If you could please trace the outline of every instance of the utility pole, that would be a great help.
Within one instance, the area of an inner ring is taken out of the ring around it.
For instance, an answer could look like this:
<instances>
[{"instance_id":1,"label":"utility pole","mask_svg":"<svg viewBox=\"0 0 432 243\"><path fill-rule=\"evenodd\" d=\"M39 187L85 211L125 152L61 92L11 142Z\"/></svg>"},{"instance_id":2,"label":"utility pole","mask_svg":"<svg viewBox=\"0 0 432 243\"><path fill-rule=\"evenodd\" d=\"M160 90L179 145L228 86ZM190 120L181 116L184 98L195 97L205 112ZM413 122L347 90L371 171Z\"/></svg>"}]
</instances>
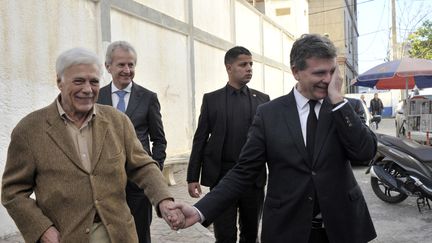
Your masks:
<instances>
[{"instance_id":1,"label":"utility pole","mask_svg":"<svg viewBox=\"0 0 432 243\"><path fill-rule=\"evenodd\" d=\"M396 60L398 56L397 53L397 40L396 21L396 4L395 0L391 0L392 16L392 28L391 26L392 34L392 53L391 60Z\"/></svg>"}]
</instances>

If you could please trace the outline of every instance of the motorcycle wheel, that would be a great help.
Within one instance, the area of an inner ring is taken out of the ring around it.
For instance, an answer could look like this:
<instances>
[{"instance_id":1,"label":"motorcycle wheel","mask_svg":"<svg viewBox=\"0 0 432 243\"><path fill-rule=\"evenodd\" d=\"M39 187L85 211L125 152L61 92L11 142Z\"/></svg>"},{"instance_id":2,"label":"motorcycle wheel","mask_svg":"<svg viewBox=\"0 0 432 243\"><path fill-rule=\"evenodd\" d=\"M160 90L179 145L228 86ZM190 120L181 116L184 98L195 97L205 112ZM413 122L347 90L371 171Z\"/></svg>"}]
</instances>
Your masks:
<instances>
[{"instance_id":1,"label":"motorcycle wheel","mask_svg":"<svg viewBox=\"0 0 432 243\"><path fill-rule=\"evenodd\" d=\"M375 177L371 177L371 185L374 192L377 197L382 200L388 203L394 204L399 203L405 200L408 196L405 194L399 191L397 188L391 187L383 183L382 181ZM381 164L378 164L381 166L391 175L396 178L404 177L403 174L403 170L398 166L393 163L385 163Z\"/></svg>"}]
</instances>

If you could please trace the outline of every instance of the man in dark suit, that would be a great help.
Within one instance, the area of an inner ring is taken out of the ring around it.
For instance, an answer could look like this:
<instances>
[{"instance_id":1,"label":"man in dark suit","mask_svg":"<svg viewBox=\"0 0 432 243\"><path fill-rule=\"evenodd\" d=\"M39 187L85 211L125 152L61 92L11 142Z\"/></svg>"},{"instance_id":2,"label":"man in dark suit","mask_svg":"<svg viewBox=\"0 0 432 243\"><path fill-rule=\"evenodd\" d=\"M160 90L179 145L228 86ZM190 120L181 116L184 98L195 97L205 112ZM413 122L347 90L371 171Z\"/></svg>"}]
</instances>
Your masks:
<instances>
[{"instance_id":1,"label":"man in dark suit","mask_svg":"<svg viewBox=\"0 0 432 243\"><path fill-rule=\"evenodd\" d=\"M137 56L135 49L128 43L124 41L117 41L110 44L107 49L105 66L112 77L112 82L106 86L100 89L98 103L102 104L111 105L124 112L129 117L133 124L137 135L144 149L154 160L158 162L161 170L166 156L165 152L167 143L164 133L160 110L160 105L156 93L144 88L133 81ZM140 243L151 243L150 226L152 219L152 207L148 199L137 185L128 181L126 188L126 196L127 202L134 218L139 240ZM150 151L150 140L152 143L152 148Z\"/></svg>"},{"instance_id":2,"label":"man in dark suit","mask_svg":"<svg viewBox=\"0 0 432 243\"><path fill-rule=\"evenodd\" d=\"M244 47L236 46L227 51L224 62L228 76L228 83L223 88L204 95L197 129L195 133L187 174L188 189L191 197L200 197L201 189L199 181L201 172L201 184L213 189L220 180L236 163L242 147L246 141L247 133L258 105L269 101L269 96L253 89L248 88L247 84L252 77L252 67L253 63L251 53ZM266 172L263 166L253 180L254 185L246 190L236 201L230 202L229 206L214 220L214 231L216 242L235 243L237 238L237 210L239 210L240 242L247 242L256 243L264 196L264 188L266 180Z\"/></svg>"},{"instance_id":3,"label":"man in dark suit","mask_svg":"<svg viewBox=\"0 0 432 243\"><path fill-rule=\"evenodd\" d=\"M236 166L231 170L217 186L193 207L183 203L176 204L186 216L186 227L196 222L202 222L205 226L212 221L231 203L238 198L238 194L251 187L253 181L267 164L269 172L266 198L263 209L262 232L262 243L315 243L320 242L343 243L365 243L377 237L364 198L351 169L349 160L365 161L372 158L376 151L376 138L343 97L341 90L343 81L338 71L336 59L336 48L330 40L318 35L306 34L294 42L290 56L292 74L298 82L295 87L289 94L262 105L258 109Z\"/></svg>"}]
</instances>

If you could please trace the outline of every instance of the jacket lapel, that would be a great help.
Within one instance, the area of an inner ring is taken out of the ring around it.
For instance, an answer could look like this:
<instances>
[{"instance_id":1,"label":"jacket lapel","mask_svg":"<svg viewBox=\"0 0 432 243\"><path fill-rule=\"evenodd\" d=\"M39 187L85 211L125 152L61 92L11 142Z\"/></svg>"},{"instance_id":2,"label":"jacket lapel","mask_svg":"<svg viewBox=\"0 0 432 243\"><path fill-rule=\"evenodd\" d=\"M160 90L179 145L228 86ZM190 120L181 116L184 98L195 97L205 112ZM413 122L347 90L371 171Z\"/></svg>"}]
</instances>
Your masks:
<instances>
[{"instance_id":1,"label":"jacket lapel","mask_svg":"<svg viewBox=\"0 0 432 243\"><path fill-rule=\"evenodd\" d=\"M65 135L65 130L67 134L64 121L60 117L58 111L56 101L50 107L48 113L47 121L50 126L47 130L47 133L54 142L73 163L83 171L87 172L83 166L79 157L76 151L75 146L70 136Z\"/></svg>"},{"instance_id":2,"label":"jacket lapel","mask_svg":"<svg viewBox=\"0 0 432 243\"><path fill-rule=\"evenodd\" d=\"M325 98L323 102L320 110L318 122L317 127L317 131L316 135L314 148L313 165L314 165L317 159L325 141L330 130L332 118L331 117L332 108L333 108L328 98Z\"/></svg>"},{"instance_id":3,"label":"jacket lapel","mask_svg":"<svg viewBox=\"0 0 432 243\"><path fill-rule=\"evenodd\" d=\"M220 111L222 124L223 138L225 137L226 128L227 124L227 114L228 110L227 103L227 97L228 93L227 86L222 89L220 100L219 98L218 100L222 101L220 102L219 103L219 109Z\"/></svg>"},{"instance_id":4,"label":"jacket lapel","mask_svg":"<svg viewBox=\"0 0 432 243\"><path fill-rule=\"evenodd\" d=\"M133 83L129 100L127 108L125 113L126 113L130 118L134 111L137 107L139 105L142 93L138 90L135 84Z\"/></svg>"},{"instance_id":5,"label":"jacket lapel","mask_svg":"<svg viewBox=\"0 0 432 243\"><path fill-rule=\"evenodd\" d=\"M92 125L92 137L93 135L92 147L91 169L92 172L94 170L99 160L103 147L108 128L108 123L100 112L99 111L96 115Z\"/></svg>"},{"instance_id":6,"label":"jacket lapel","mask_svg":"<svg viewBox=\"0 0 432 243\"><path fill-rule=\"evenodd\" d=\"M257 94L253 91L250 89L249 90L250 97L251 103L251 114L250 116L253 121L254 116L256 112L257 107L259 104L257 98Z\"/></svg>"},{"instance_id":7,"label":"jacket lapel","mask_svg":"<svg viewBox=\"0 0 432 243\"><path fill-rule=\"evenodd\" d=\"M98 103L104 104L112 106L112 96L111 92L112 86L111 88L112 83L111 81L110 85L107 86L101 89L100 90L99 97L99 101Z\"/></svg>"},{"instance_id":8,"label":"jacket lapel","mask_svg":"<svg viewBox=\"0 0 432 243\"><path fill-rule=\"evenodd\" d=\"M291 91L283 100L283 104L287 107L283 111L285 119L288 125L288 129L292 136L294 142L299 152L306 162L306 163L310 168L311 164L307 162L310 161L309 160L304 141L299 117L296 103L293 91Z\"/></svg>"}]
</instances>

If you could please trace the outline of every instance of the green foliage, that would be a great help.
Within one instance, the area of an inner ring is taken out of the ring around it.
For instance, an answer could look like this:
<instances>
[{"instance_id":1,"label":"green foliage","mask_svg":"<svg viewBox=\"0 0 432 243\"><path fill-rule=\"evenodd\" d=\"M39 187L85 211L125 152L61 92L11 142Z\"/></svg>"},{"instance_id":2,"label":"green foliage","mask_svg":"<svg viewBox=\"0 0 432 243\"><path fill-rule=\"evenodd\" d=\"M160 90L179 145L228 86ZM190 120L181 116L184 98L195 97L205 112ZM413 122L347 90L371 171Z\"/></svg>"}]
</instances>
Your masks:
<instances>
[{"instance_id":1,"label":"green foliage","mask_svg":"<svg viewBox=\"0 0 432 243\"><path fill-rule=\"evenodd\" d=\"M411 47L409 51L409 56L415 58L417 58L432 59L432 21L427 20L423 23L424 24L408 37L408 41Z\"/></svg>"}]
</instances>

